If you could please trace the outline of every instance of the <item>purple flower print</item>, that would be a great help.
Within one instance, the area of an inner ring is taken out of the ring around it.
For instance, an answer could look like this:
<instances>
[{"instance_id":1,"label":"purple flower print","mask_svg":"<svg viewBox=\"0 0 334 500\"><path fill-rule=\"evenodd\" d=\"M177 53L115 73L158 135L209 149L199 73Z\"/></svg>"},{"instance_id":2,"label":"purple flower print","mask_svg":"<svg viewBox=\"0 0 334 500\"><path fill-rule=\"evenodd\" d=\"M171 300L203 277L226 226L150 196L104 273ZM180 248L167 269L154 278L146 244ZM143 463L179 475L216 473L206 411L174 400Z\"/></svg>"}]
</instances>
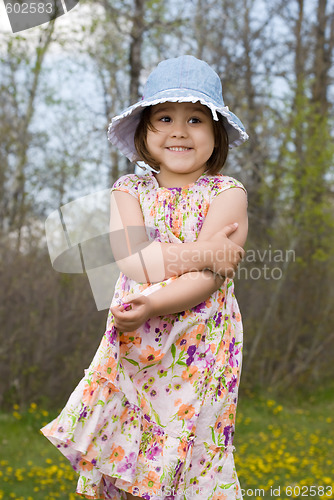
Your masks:
<instances>
[{"instance_id":1,"label":"purple flower print","mask_svg":"<svg viewBox=\"0 0 334 500\"><path fill-rule=\"evenodd\" d=\"M107 340L108 340L110 344L115 345L116 345L117 331L115 326L113 325L111 329L106 331Z\"/></svg>"},{"instance_id":2,"label":"purple flower print","mask_svg":"<svg viewBox=\"0 0 334 500\"><path fill-rule=\"evenodd\" d=\"M150 331L150 320L146 321L142 327L144 332L147 333L151 332Z\"/></svg>"},{"instance_id":3,"label":"purple flower print","mask_svg":"<svg viewBox=\"0 0 334 500\"><path fill-rule=\"evenodd\" d=\"M187 350L187 354L190 356L193 356L194 355L196 351L196 347L195 345L191 345Z\"/></svg>"},{"instance_id":4,"label":"purple flower print","mask_svg":"<svg viewBox=\"0 0 334 500\"><path fill-rule=\"evenodd\" d=\"M83 418L86 418L87 416L87 406L84 406L79 415L78 422Z\"/></svg>"},{"instance_id":5,"label":"purple flower print","mask_svg":"<svg viewBox=\"0 0 334 500\"><path fill-rule=\"evenodd\" d=\"M225 437L224 445L227 446L230 438L231 438L233 427L232 425L228 426L225 426L224 429L223 433Z\"/></svg>"},{"instance_id":6,"label":"purple flower print","mask_svg":"<svg viewBox=\"0 0 334 500\"><path fill-rule=\"evenodd\" d=\"M191 356L187 358L186 362L187 366L189 366L193 363L194 359L194 358L195 357Z\"/></svg>"},{"instance_id":7,"label":"purple flower print","mask_svg":"<svg viewBox=\"0 0 334 500\"><path fill-rule=\"evenodd\" d=\"M128 471L132 474L136 473L135 472L136 466L136 459L137 457L135 452L131 452L129 456L125 456L125 464L124 461L120 464L119 465L116 472L123 473Z\"/></svg>"},{"instance_id":8,"label":"purple flower print","mask_svg":"<svg viewBox=\"0 0 334 500\"><path fill-rule=\"evenodd\" d=\"M156 389L152 388L151 392L150 390L150 395L152 398L156 398L159 394Z\"/></svg>"},{"instance_id":9,"label":"purple flower print","mask_svg":"<svg viewBox=\"0 0 334 500\"><path fill-rule=\"evenodd\" d=\"M194 359L194 355L196 351L196 347L195 345L191 345L187 350L188 357L186 361L187 366L189 366L192 362L193 364Z\"/></svg>"},{"instance_id":10,"label":"purple flower print","mask_svg":"<svg viewBox=\"0 0 334 500\"><path fill-rule=\"evenodd\" d=\"M159 426L155 426L154 431L155 434L158 435L164 435L164 432Z\"/></svg>"},{"instance_id":11,"label":"purple flower print","mask_svg":"<svg viewBox=\"0 0 334 500\"><path fill-rule=\"evenodd\" d=\"M194 307L193 309L196 313L200 313L204 311L206 308L206 303L205 301L201 303Z\"/></svg>"},{"instance_id":12,"label":"purple flower print","mask_svg":"<svg viewBox=\"0 0 334 500\"><path fill-rule=\"evenodd\" d=\"M215 327L218 327L221 323L222 314L220 311L217 315L216 313L214 317L215 323Z\"/></svg>"},{"instance_id":13,"label":"purple flower print","mask_svg":"<svg viewBox=\"0 0 334 500\"><path fill-rule=\"evenodd\" d=\"M232 392L236 385L237 381L236 375L235 377L234 375L228 385L229 387L229 392Z\"/></svg>"},{"instance_id":14,"label":"purple flower print","mask_svg":"<svg viewBox=\"0 0 334 500\"><path fill-rule=\"evenodd\" d=\"M161 378L162 377L166 377L167 375L167 370L166 370L162 368L162 370L161 368L158 372L158 376Z\"/></svg>"},{"instance_id":15,"label":"purple flower print","mask_svg":"<svg viewBox=\"0 0 334 500\"><path fill-rule=\"evenodd\" d=\"M229 359L229 365L232 367L234 367L234 358L233 353L234 355L235 338L233 338L229 346L229 350L230 354Z\"/></svg>"}]
</instances>

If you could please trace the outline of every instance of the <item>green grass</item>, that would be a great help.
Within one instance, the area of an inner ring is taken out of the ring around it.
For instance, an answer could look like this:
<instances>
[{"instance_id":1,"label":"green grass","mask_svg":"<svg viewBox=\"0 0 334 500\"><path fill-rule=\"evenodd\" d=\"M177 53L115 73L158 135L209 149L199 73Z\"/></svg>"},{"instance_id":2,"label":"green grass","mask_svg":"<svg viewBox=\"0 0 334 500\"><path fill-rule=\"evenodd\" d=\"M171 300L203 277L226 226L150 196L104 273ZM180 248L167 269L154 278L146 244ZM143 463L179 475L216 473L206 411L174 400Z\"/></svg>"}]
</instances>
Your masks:
<instances>
[{"instance_id":1,"label":"green grass","mask_svg":"<svg viewBox=\"0 0 334 500\"><path fill-rule=\"evenodd\" d=\"M0 470L0 499L7 500L13 499L20 500L74 500L80 497L74 494L75 490L77 477L75 473L56 448L50 444L47 440L39 431L42 426L54 418L57 414L50 414L45 410L37 408L33 403L28 410L22 413L16 405L13 409L12 414L0 414L0 443L1 447Z\"/></svg>"},{"instance_id":2,"label":"green grass","mask_svg":"<svg viewBox=\"0 0 334 500\"><path fill-rule=\"evenodd\" d=\"M278 498L282 499L295 498L306 498L325 499L334 498L334 390L320 392L317 399L313 397L293 403L288 401L276 401L273 396L240 399L234 443L236 448L235 457L237 470L245 500L249 498Z\"/></svg>"},{"instance_id":3,"label":"green grass","mask_svg":"<svg viewBox=\"0 0 334 500\"><path fill-rule=\"evenodd\" d=\"M329 499L334 497L334 402L333 391L321 392L314 400L293 402L277 401L271 395L260 398L249 394L240 398L237 417L236 433L234 443L236 448L235 459L241 487L244 491L244 499L277 498L277 499L302 498ZM39 432L39 428L55 416L33 404L24 412L14 406L12 413L0 413L0 444L1 448L0 469L0 500L72 500L79 498L75 493L77 476L59 452Z\"/></svg>"}]
</instances>

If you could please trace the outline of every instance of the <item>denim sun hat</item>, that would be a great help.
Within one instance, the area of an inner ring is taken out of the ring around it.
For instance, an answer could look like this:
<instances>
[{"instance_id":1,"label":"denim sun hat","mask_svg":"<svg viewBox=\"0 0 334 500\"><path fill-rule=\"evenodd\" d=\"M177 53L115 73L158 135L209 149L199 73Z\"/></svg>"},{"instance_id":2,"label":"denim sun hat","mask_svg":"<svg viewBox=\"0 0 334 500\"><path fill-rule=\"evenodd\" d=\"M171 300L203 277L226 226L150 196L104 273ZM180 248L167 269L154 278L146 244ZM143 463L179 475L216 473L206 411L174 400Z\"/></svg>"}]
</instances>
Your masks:
<instances>
[{"instance_id":1,"label":"denim sun hat","mask_svg":"<svg viewBox=\"0 0 334 500\"><path fill-rule=\"evenodd\" d=\"M128 108L112 119L108 129L108 139L129 159L134 162L139 159L134 144L134 136L143 108L165 102L199 102L210 109L214 120L218 120L218 113L223 116L225 128L227 132L230 148L240 145L247 140L248 136L242 123L224 104L221 81L216 72L205 62L189 55L185 55L177 58L173 58L162 61L150 75L144 88L144 94L141 100Z\"/></svg>"}]
</instances>

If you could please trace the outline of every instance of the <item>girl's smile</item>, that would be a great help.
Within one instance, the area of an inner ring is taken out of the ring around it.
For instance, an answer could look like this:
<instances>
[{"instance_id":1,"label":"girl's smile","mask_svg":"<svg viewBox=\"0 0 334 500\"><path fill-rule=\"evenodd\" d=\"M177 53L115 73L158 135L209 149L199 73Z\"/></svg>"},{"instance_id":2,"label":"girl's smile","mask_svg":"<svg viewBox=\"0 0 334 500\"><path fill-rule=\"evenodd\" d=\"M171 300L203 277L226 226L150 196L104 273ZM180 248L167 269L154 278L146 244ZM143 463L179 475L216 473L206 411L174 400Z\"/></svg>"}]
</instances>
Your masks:
<instances>
[{"instance_id":1,"label":"girl's smile","mask_svg":"<svg viewBox=\"0 0 334 500\"><path fill-rule=\"evenodd\" d=\"M153 106L150 119L153 128L147 131L147 146L150 153L160 164L160 173L156 176L160 184L166 187L180 187L196 181L206 170L206 163L212 154L214 147L213 119L209 109L199 103L179 103L167 102Z\"/></svg>"}]
</instances>

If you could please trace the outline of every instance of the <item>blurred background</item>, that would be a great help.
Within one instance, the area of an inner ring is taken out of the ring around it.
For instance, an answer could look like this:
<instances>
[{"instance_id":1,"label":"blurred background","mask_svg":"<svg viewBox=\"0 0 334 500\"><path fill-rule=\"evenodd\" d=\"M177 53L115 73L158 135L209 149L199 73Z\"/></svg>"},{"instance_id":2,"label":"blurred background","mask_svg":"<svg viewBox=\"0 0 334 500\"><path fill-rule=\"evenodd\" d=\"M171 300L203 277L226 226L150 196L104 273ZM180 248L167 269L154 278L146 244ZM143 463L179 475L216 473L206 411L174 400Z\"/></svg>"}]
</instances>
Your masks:
<instances>
[{"instance_id":1,"label":"blurred background","mask_svg":"<svg viewBox=\"0 0 334 500\"><path fill-rule=\"evenodd\" d=\"M245 342L237 438L239 445L240 481L250 488L281 488L280 498L291 497L283 488L317 485L315 498L333 498L333 464L332 460L334 396L334 249L334 167L333 162L334 46L334 3L329 0L170 0L82 0L73 11L48 24L12 35L5 28L0 33L0 396L3 457L0 457L0 497L24 500L71 498L74 478L55 451L37 433L39 425L49 420L63 405L90 362L104 332L107 311L98 311L86 275L56 273L50 263L43 225L50 212L79 197L110 187L122 175L135 169L107 142L106 133L110 118L141 97L144 80L160 60L189 53L208 62L222 79L225 104L244 121L250 140L231 152L223 172L242 181L248 190L250 227L245 258L237 273L236 292L243 317ZM21 443L34 448L33 459L28 459ZM261 442L262 456L253 450ZM245 496L262 497L259 492ZM296 447L287 451L288 442Z\"/></svg>"}]
</instances>

